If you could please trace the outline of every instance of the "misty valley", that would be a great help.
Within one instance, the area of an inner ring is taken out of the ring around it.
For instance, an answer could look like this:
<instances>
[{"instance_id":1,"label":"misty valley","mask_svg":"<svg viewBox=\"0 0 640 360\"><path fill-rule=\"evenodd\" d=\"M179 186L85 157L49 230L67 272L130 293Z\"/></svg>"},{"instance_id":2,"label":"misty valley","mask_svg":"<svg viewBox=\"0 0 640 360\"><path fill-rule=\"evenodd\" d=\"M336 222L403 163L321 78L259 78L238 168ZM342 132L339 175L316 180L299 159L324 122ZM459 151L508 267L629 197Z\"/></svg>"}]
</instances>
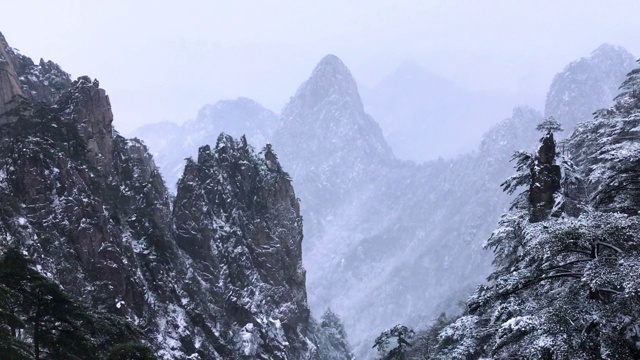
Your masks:
<instances>
[{"instance_id":1,"label":"misty valley","mask_svg":"<svg viewBox=\"0 0 640 360\"><path fill-rule=\"evenodd\" d=\"M322 57L279 114L246 97L203 105L195 118L182 123L160 122L143 125L126 137L116 131L110 99L98 80L83 75L75 80L54 61L35 61L14 49L0 33L0 359L212 360L217 359L329 360L384 359L640 359L640 63L623 47L605 44L563 67L552 80L543 108L513 103L510 117L493 120L478 142L461 132L459 138L444 139L444 127L464 127L464 120L503 105L509 99L484 97L435 81L416 66L405 66L378 86L362 91L348 67L335 54ZM436 159L435 145L446 151L464 147L464 153ZM411 127L391 129L404 119ZM432 160L420 161L420 154L434 155ZM430 119L422 117L430 111L440 114ZM418 127L431 136L418 136ZM429 91L433 98L416 96Z\"/></svg>"}]
</instances>

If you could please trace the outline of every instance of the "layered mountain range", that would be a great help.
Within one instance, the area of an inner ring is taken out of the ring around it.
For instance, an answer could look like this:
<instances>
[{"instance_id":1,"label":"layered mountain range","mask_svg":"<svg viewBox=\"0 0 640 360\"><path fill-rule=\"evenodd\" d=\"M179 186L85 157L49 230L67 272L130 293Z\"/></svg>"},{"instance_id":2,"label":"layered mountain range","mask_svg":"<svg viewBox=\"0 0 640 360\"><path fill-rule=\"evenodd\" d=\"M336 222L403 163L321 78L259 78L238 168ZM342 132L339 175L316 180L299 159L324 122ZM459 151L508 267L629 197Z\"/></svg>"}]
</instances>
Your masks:
<instances>
[{"instance_id":1,"label":"layered mountain range","mask_svg":"<svg viewBox=\"0 0 640 360\"><path fill-rule=\"evenodd\" d=\"M526 103L537 106L543 103L543 95L514 93L506 91L470 90L452 81L432 73L427 69L417 64L406 61L393 72L372 87L361 87L360 91L366 111L380 124L386 139L398 158L414 161L418 163L439 158L449 158L476 150L485 132L500 119L508 115L515 104ZM444 143L443 138L450 139Z\"/></svg>"},{"instance_id":2,"label":"layered mountain range","mask_svg":"<svg viewBox=\"0 0 640 360\"><path fill-rule=\"evenodd\" d=\"M490 253L480 251L502 213L509 207L510 197L502 193L499 185L513 172L510 160L514 150L531 148L539 138L534 127L544 118L541 112L525 106L515 108L511 116L486 131L478 150L449 160L440 160L417 164L396 159L375 120L366 113L354 79L345 65L336 56L328 55L318 65L283 110L270 140L282 163L293 179L305 224L303 250L311 308L317 311L329 307L344 318L346 329L361 356L366 357L376 335L386 328L403 321L417 326L436 317L440 311L456 312L458 304L476 284L481 283L490 270ZM610 103L618 85L633 66L633 57L621 48L604 45L587 57L570 64L553 81L547 100L546 115L557 115L569 131L580 121L589 119L593 111ZM144 138L144 132L138 132L154 152L162 147L154 137ZM166 169L175 168L187 154L176 154ZM212 125L224 131L223 122L211 117ZM568 119L571 108L581 108L580 114ZM234 125L255 121L238 117ZM251 134L257 129L247 127L244 132ZM388 103L400 102L404 100L389 98ZM148 132L155 127L149 124L143 130Z\"/></svg>"},{"instance_id":3,"label":"layered mountain range","mask_svg":"<svg viewBox=\"0 0 640 360\"><path fill-rule=\"evenodd\" d=\"M0 33L0 197L0 255L4 264L20 255L29 263L21 279L45 278L49 287L41 288L41 281L33 283L41 299L44 289L92 315L78 323L43 325L40 313L59 303L38 302L36 315L29 315L31 300L21 296L32 289L3 277L0 286L0 349L13 349L26 359L73 358L101 358L103 352L75 354L73 342L68 342L91 316L114 316L138 330L141 342L148 345L160 359L329 359L350 357L345 339L334 339L341 325L334 314L331 322L317 322L310 317L302 261L302 221L299 204L289 178L270 146L257 153L244 138L236 139L224 134L197 150L197 158L188 160L174 196L170 194L150 152L138 139L126 140L113 129L110 100L97 81L85 76L73 81L57 64L40 60L39 65L9 46ZM93 328L86 335L89 344L103 344L104 351L120 351L117 343ZM259 111L264 120L271 114Z\"/></svg>"}]
</instances>

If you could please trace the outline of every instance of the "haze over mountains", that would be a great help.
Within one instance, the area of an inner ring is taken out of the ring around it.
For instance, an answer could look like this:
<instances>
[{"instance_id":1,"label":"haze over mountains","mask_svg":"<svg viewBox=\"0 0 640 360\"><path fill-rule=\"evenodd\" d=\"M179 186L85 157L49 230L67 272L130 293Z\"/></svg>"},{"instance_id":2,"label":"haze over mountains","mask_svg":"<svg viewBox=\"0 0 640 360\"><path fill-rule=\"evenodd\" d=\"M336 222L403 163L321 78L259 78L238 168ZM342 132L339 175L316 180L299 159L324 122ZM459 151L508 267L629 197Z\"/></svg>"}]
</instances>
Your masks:
<instances>
[{"instance_id":1,"label":"haze over mountains","mask_svg":"<svg viewBox=\"0 0 640 360\"><path fill-rule=\"evenodd\" d=\"M416 164L398 160L375 119L367 114L355 81L346 66L335 56L327 55L317 66L283 110L276 127L265 131L272 119L259 121L257 116L235 117L219 114L209 120L216 131L225 131L224 123L235 122L229 131L245 131L250 139L256 134L273 134L270 141L284 168L292 177L304 221L303 257L307 273L310 306L316 311L329 307L342 316L349 336L361 356L367 356L372 339L383 329L400 322L418 324L418 318L432 319L441 311L456 312L457 303L489 273L490 254L480 249L509 203L509 197L501 192L499 184L513 172L510 158L514 150L532 148L538 137L534 127L543 119L542 112L527 106L514 108L509 117L489 129L473 152L450 159ZM386 113L387 127L392 121L423 122L415 129L415 141L402 141L406 154L429 150L430 141L420 141L422 135L442 138L449 123L464 125L463 120L477 113L502 111L510 99L482 102L483 97L461 91L445 81L418 76L417 81L406 73L420 73L419 69L407 67L367 96L376 100L370 107ZM555 112L569 133L577 122L589 119L593 111L610 104L618 86L633 65L633 57L621 48L603 45L589 56L568 65L553 81L546 104L546 113ZM160 161L175 169L189 153L175 153L183 144L163 143L153 135L153 125L147 125L138 133ZM423 120L422 116L452 109L446 120ZM462 134L440 143L467 144L471 141ZM185 123L182 132L206 138L201 131L192 130ZM429 92L423 97L422 89L437 89L442 93ZM413 81L404 91L391 91ZM237 126L244 123L255 124L243 130ZM482 127L478 123L470 134Z\"/></svg>"},{"instance_id":2,"label":"haze over mountains","mask_svg":"<svg viewBox=\"0 0 640 360\"><path fill-rule=\"evenodd\" d=\"M469 90L435 74L416 64L406 61L393 73L386 77L372 88L361 89L365 109L380 125L395 155L400 159L420 162L439 158L450 158L477 149L483 135L496 121L509 115L514 105L525 104L536 107L543 104L543 96L539 94L521 94L505 92L477 91ZM449 141L440 141L445 137Z\"/></svg>"}]
</instances>

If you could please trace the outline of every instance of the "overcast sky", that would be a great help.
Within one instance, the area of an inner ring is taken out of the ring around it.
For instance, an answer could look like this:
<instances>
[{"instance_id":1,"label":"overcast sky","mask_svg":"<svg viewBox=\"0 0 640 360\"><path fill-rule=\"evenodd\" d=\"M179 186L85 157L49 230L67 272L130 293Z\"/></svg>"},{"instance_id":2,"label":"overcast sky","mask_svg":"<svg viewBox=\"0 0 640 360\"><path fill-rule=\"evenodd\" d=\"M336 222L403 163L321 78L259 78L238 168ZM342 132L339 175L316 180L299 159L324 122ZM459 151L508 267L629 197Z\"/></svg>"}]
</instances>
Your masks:
<instances>
[{"instance_id":1,"label":"overcast sky","mask_svg":"<svg viewBox=\"0 0 640 360\"><path fill-rule=\"evenodd\" d=\"M595 1L464 1L338 0L308 1L136 1L132 0L88 1L36 1L22 0L3 3L0 28L11 45L36 60L42 57L57 62L74 77L86 74L99 79L111 98L117 129L126 134L142 123L162 121L180 122L194 117L201 105L239 96L251 97L277 113L324 54L334 53L344 61L361 84L372 86L406 60L417 63L435 73L472 89L506 90L518 93L544 94L554 74L570 61L587 55L601 43L607 42L625 47L637 57L640 53L640 0Z\"/></svg>"}]
</instances>

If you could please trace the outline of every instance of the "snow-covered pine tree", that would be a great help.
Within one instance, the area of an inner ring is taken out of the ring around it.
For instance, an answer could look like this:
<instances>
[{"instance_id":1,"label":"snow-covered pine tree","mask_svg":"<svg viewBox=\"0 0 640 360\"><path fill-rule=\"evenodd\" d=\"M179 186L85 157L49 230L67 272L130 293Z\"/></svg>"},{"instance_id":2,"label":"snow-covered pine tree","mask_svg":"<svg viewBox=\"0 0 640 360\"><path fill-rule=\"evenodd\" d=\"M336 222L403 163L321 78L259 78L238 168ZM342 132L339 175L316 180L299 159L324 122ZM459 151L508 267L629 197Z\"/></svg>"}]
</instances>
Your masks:
<instances>
[{"instance_id":1,"label":"snow-covered pine tree","mask_svg":"<svg viewBox=\"0 0 640 360\"><path fill-rule=\"evenodd\" d=\"M596 112L594 120L581 124L571 138L570 147L575 156L576 165L583 167L589 184L587 188L589 199L596 209L604 211L617 211L636 216L640 203L640 67L629 73L627 78L620 87L621 93L617 96L613 107Z\"/></svg>"},{"instance_id":2,"label":"snow-covered pine tree","mask_svg":"<svg viewBox=\"0 0 640 360\"><path fill-rule=\"evenodd\" d=\"M318 348L315 354L314 360L351 360L355 359L348 341L346 332L342 323L338 315L328 308L322 316L318 324L315 319L311 318L310 328L310 332L315 339Z\"/></svg>"},{"instance_id":3,"label":"snow-covered pine tree","mask_svg":"<svg viewBox=\"0 0 640 360\"><path fill-rule=\"evenodd\" d=\"M628 172L616 171L616 162L632 163L632 152L586 155L592 148L581 148L600 143L613 136L620 145L620 121L604 120L601 114L609 112L622 113L615 108L624 108L628 117L634 113L630 100L628 96L618 97L614 108L600 113L593 122L582 126L595 132L578 132L571 145L583 167L576 167L569 159L563 159L561 166L555 165L555 143L552 136L553 126L541 124L539 128L546 131L536 156L516 155L519 173L503 184L504 189L512 192L519 186L527 187L525 167L531 165L529 193L515 198L513 209L502 217L499 227L485 245L495 252L495 271L489 276L487 284L480 286L467 303L467 312L440 332L437 352L434 358L449 359L477 359L483 357L498 359L616 359L640 357L640 303L638 299L640 264L640 223L637 216L640 206L630 201L634 196L617 197L609 203L617 206L603 208L601 197L593 195L586 199L580 197L581 173L608 170L607 181L595 176L587 178L587 188L599 188L625 178ZM581 205L578 212L565 213L562 206L569 197ZM633 194L634 186L628 185L619 191ZM623 208L627 214L612 211Z\"/></svg>"},{"instance_id":4,"label":"snow-covered pine tree","mask_svg":"<svg viewBox=\"0 0 640 360\"><path fill-rule=\"evenodd\" d=\"M408 355L408 348L412 346L411 342L415 334L414 330L402 324L399 324L382 332L376 339L373 347L377 349L380 360L406 360Z\"/></svg>"}]
</instances>

